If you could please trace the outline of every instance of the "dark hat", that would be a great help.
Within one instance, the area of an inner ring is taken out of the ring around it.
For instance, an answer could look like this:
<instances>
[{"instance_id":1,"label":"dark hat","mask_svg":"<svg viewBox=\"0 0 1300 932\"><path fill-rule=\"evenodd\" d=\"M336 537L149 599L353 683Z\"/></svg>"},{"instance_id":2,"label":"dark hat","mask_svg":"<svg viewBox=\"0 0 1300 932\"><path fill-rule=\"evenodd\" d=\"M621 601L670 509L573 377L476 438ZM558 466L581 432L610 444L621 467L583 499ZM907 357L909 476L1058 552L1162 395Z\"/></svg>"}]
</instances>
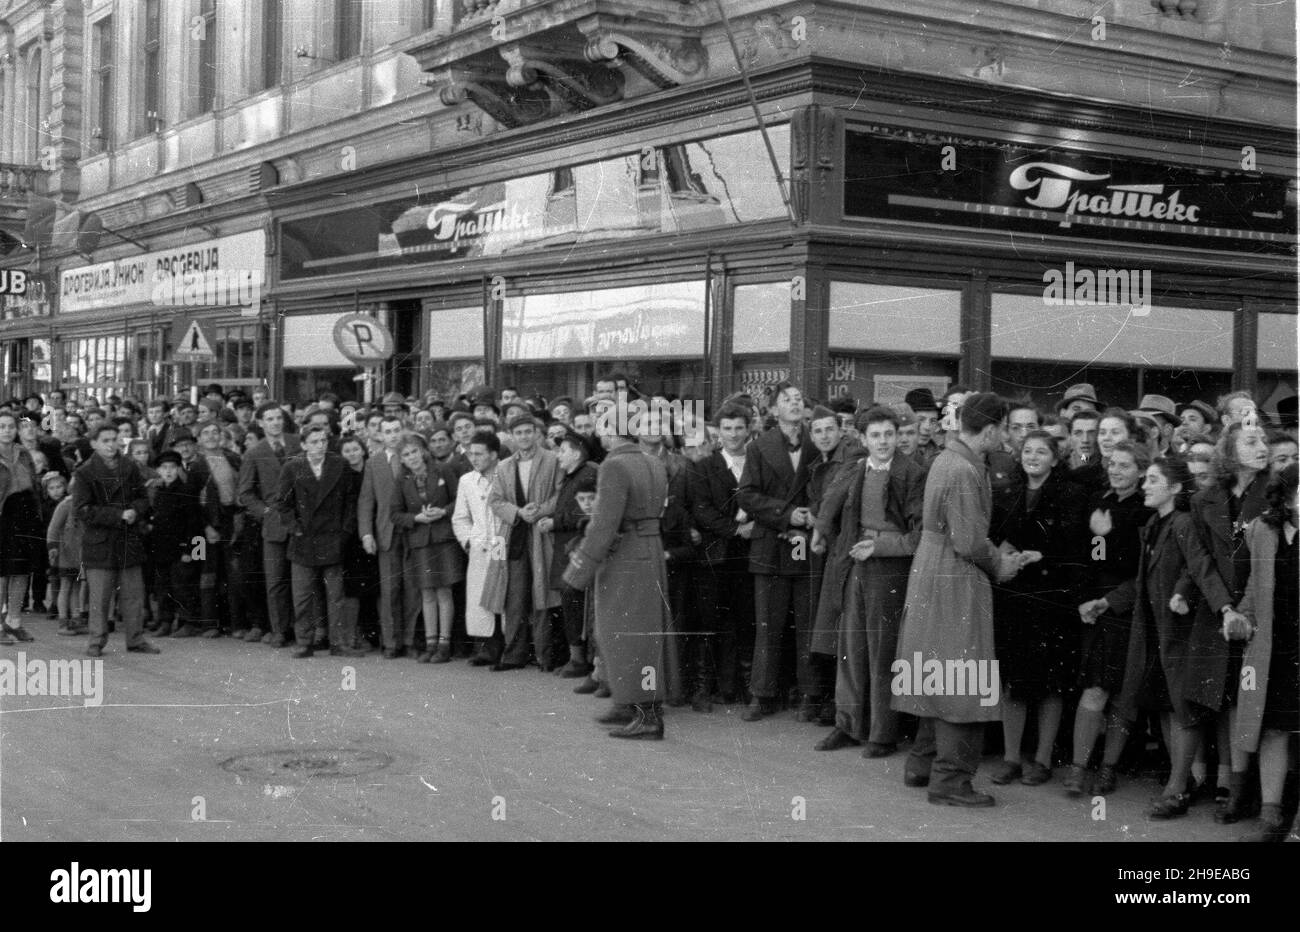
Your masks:
<instances>
[{"instance_id":1,"label":"dark hat","mask_svg":"<svg viewBox=\"0 0 1300 932\"><path fill-rule=\"evenodd\" d=\"M927 411L939 412L939 407L930 389L922 387L908 391L903 402L914 412Z\"/></svg>"},{"instance_id":2,"label":"dark hat","mask_svg":"<svg viewBox=\"0 0 1300 932\"><path fill-rule=\"evenodd\" d=\"M1142 398L1137 410L1162 417L1175 426L1179 425L1179 419L1175 403L1169 397L1153 394L1146 394Z\"/></svg>"},{"instance_id":3,"label":"dark hat","mask_svg":"<svg viewBox=\"0 0 1300 932\"><path fill-rule=\"evenodd\" d=\"M518 426L529 425L536 427L540 427L540 422L533 414L520 414L510 420L506 426L507 430L511 432Z\"/></svg>"},{"instance_id":4,"label":"dark hat","mask_svg":"<svg viewBox=\"0 0 1300 932\"><path fill-rule=\"evenodd\" d=\"M388 392L382 397L381 406L399 406L403 408L407 408L407 402L406 397L397 392Z\"/></svg>"},{"instance_id":5,"label":"dark hat","mask_svg":"<svg viewBox=\"0 0 1300 932\"><path fill-rule=\"evenodd\" d=\"M572 411L575 407L573 399L568 396L561 396L551 401L547 409L553 412L556 407L561 405L565 405Z\"/></svg>"},{"instance_id":6,"label":"dark hat","mask_svg":"<svg viewBox=\"0 0 1300 932\"><path fill-rule=\"evenodd\" d=\"M1092 385L1088 383L1079 383L1068 387L1057 409L1068 407L1073 401L1079 400L1089 402L1096 406L1100 406L1101 404Z\"/></svg>"},{"instance_id":7,"label":"dark hat","mask_svg":"<svg viewBox=\"0 0 1300 932\"><path fill-rule=\"evenodd\" d=\"M815 421L827 418L834 418L838 421L838 417L835 411L823 405L816 405L812 411L811 421Z\"/></svg>"},{"instance_id":8,"label":"dark hat","mask_svg":"<svg viewBox=\"0 0 1300 932\"><path fill-rule=\"evenodd\" d=\"M187 428L179 428L171 435L171 442L172 446L185 441L195 442L195 435Z\"/></svg>"},{"instance_id":9,"label":"dark hat","mask_svg":"<svg viewBox=\"0 0 1300 932\"><path fill-rule=\"evenodd\" d=\"M183 466L183 460L179 453L169 450L159 455L156 461L156 466L160 466L166 463L171 463L179 467Z\"/></svg>"}]
</instances>

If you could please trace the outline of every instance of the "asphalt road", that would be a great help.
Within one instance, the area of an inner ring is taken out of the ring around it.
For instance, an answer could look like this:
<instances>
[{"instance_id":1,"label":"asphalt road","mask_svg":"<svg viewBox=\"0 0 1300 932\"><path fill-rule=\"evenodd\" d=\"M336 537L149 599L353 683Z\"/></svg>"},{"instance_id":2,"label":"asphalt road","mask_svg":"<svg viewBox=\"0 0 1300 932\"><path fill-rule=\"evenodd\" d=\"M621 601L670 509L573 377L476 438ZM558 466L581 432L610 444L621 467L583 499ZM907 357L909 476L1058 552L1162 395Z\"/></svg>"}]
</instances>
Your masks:
<instances>
[{"instance_id":1,"label":"asphalt road","mask_svg":"<svg viewBox=\"0 0 1300 932\"><path fill-rule=\"evenodd\" d=\"M930 805L923 792L901 785L903 756L865 761L854 748L829 753L812 750L825 729L795 722L791 712L754 724L740 721L741 706L719 707L710 715L670 708L664 742L617 742L592 720L608 703L570 692L574 682L529 669L498 674L457 662L433 667L405 659L317 657L293 661L287 651L225 639L158 640L162 656L127 654L120 635L112 635L104 660L104 704L88 708L78 699L9 695L0 699L0 840L247 840L1233 840L1243 829L1214 825L1208 805L1170 823L1150 822L1143 813L1156 784L1126 781L1099 819L1089 800L1067 800L1057 777L1043 787L993 787L998 806L970 812ZM0 648L0 659L81 657L86 638L56 638L52 621L30 619L36 642ZM988 791L987 759L975 785ZM347 689L347 666L355 671L354 689Z\"/></svg>"}]
</instances>

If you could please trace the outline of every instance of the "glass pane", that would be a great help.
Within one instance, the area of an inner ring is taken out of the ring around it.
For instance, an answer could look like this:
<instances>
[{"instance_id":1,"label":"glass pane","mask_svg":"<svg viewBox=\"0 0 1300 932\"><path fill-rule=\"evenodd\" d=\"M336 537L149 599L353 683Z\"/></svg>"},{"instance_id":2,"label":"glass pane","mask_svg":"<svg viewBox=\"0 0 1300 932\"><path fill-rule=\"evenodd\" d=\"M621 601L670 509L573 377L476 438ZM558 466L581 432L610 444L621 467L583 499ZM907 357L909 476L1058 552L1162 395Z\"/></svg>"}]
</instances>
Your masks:
<instances>
[{"instance_id":1,"label":"glass pane","mask_svg":"<svg viewBox=\"0 0 1300 932\"><path fill-rule=\"evenodd\" d=\"M954 290L935 290L866 283L833 281L830 287L829 344L832 349L873 351L888 350L930 354L958 354L960 350L961 292Z\"/></svg>"},{"instance_id":2,"label":"glass pane","mask_svg":"<svg viewBox=\"0 0 1300 932\"><path fill-rule=\"evenodd\" d=\"M733 354L776 353L789 351L791 327L791 286L789 281L735 286L733 302Z\"/></svg>"}]
</instances>

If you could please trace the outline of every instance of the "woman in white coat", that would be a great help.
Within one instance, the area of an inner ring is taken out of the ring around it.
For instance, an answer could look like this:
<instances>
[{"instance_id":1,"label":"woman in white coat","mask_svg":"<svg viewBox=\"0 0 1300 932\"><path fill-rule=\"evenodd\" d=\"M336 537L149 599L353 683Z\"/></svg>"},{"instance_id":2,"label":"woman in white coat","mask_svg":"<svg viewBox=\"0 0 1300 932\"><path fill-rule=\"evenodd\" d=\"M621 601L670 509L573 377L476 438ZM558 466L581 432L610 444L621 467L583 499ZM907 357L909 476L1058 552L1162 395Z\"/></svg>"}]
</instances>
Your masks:
<instances>
[{"instance_id":1,"label":"woman in white coat","mask_svg":"<svg viewBox=\"0 0 1300 932\"><path fill-rule=\"evenodd\" d=\"M466 580L465 618L467 634L478 641L479 648L469 662L476 666L489 666L498 662L504 645L499 616L481 605L489 576L489 565L494 560L503 561L505 557L505 540L498 520L486 503L500 456L500 438L490 431L478 431L467 444L466 456L474 470L460 479L452 520L453 532L469 558Z\"/></svg>"}]
</instances>

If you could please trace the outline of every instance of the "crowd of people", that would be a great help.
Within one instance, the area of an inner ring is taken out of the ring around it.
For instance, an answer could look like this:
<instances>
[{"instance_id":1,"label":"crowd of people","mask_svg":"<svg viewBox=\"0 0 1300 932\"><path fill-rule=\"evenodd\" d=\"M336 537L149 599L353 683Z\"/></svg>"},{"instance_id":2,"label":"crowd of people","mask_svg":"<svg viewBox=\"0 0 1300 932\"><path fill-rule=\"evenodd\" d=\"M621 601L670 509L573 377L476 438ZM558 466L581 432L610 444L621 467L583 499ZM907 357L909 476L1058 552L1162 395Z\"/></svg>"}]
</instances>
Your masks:
<instances>
[{"instance_id":1,"label":"crowd of people","mask_svg":"<svg viewBox=\"0 0 1300 932\"><path fill-rule=\"evenodd\" d=\"M111 630L122 629L128 652L156 654L158 638L231 637L308 658L317 652L442 664L459 657L495 673L537 667L577 681L575 692L615 700L599 720L618 738L662 739L665 705L706 713L736 703L749 723L793 709L794 720L831 728L814 747L886 758L910 742L903 779L940 805L993 806L971 783L986 749L1002 755L987 775L995 785L1060 783L1067 796L1104 795L1157 757L1166 775L1149 817L1175 819L1201 800L1217 800L1216 822L1258 819L1246 839L1284 840L1295 814L1300 695L1297 582L1297 451L1294 398L1270 421L1247 392L1231 392L1212 404L1147 395L1133 408L1102 403L1090 384L1071 385L1053 410L955 386L940 399L919 388L895 404L817 403L786 381L762 400L736 393L699 424L678 398L644 392L615 372L597 380L592 398L546 400L485 388L453 398L388 396L368 406L324 394L304 408L211 384L198 402L34 395L0 404L0 645L32 640L21 615L49 613L62 637L87 636L89 656L102 657Z\"/></svg>"}]
</instances>

